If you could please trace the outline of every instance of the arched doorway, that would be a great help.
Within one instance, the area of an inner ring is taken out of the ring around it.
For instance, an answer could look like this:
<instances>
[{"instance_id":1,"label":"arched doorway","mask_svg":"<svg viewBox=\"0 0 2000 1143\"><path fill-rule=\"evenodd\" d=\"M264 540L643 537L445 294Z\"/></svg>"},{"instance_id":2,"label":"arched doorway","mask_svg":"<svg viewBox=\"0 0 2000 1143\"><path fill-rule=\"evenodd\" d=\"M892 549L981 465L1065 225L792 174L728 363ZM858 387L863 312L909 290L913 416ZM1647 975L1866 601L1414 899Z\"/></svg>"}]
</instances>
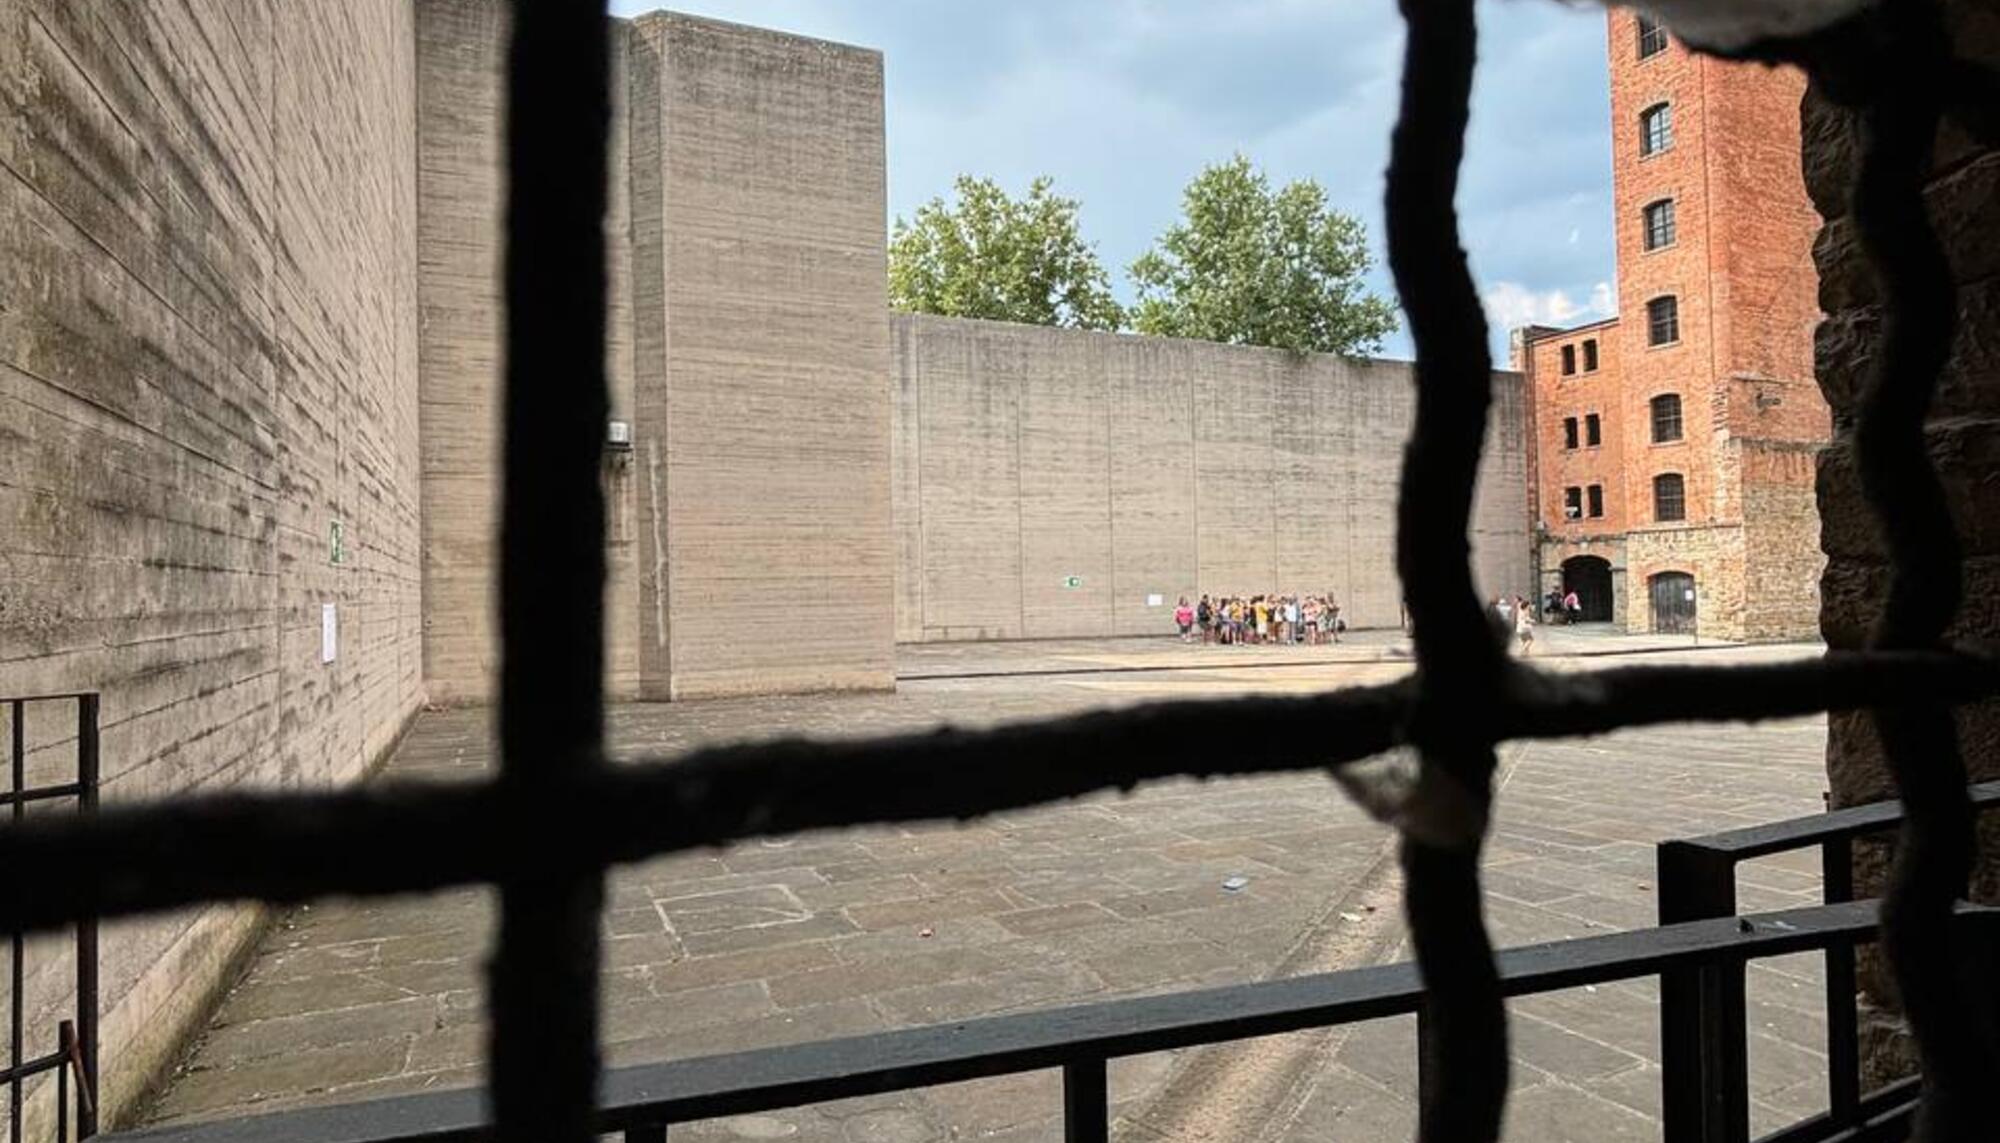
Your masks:
<instances>
[{"instance_id":1,"label":"arched doorway","mask_svg":"<svg viewBox=\"0 0 2000 1143\"><path fill-rule=\"evenodd\" d=\"M1686 634L1695 631L1697 599L1694 576L1683 572L1662 572L1649 578L1649 582L1653 631L1657 633Z\"/></svg>"},{"instance_id":2,"label":"arched doorway","mask_svg":"<svg viewBox=\"0 0 2000 1143\"><path fill-rule=\"evenodd\" d=\"M1603 558L1592 556L1576 556L1565 561L1562 566L1564 593L1573 592L1577 595L1581 609L1579 620L1587 622L1607 622L1612 620L1614 600L1611 564Z\"/></svg>"}]
</instances>

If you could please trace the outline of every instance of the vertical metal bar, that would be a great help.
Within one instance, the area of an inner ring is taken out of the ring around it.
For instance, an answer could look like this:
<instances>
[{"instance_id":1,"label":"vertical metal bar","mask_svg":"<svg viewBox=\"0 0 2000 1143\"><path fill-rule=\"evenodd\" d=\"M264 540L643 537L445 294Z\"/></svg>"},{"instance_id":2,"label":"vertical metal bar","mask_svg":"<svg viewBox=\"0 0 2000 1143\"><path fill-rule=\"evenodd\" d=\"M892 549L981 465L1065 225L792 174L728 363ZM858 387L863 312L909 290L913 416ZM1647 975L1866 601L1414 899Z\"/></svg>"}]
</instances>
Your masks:
<instances>
[{"instance_id":1,"label":"vertical metal bar","mask_svg":"<svg viewBox=\"0 0 2000 1143\"><path fill-rule=\"evenodd\" d=\"M74 1028L70 1021L62 1021L58 1027L58 1049L63 1061L56 1067L56 1104L57 1122L55 1143L68 1143L68 1122L69 1102L68 1079L74 1046Z\"/></svg>"},{"instance_id":2,"label":"vertical metal bar","mask_svg":"<svg viewBox=\"0 0 2000 1143\"><path fill-rule=\"evenodd\" d=\"M507 93L505 432L501 573L500 827L547 838L541 861L523 861L500 880L499 934L489 967L491 1010L489 1086L498 1143L596 1143L595 1108L599 1071L598 998L603 869L565 859L565 839L592 827L579 813L580 791L602 764L603 589L605 573L602 449L607 418L605 234L610 114L610 23L605 0L512 0Z\"/></svg>"},{"instance_id":3,"label":"vertical metal bar","mask_svg":"<svg viewBox=\"0 0 2000 1143\"><path fill-rule=\"evenodd\" d=\"M1662 1123L1665 1143L1722 1143L1747 1131L1747 1103L1742 1103L1747 1075L1747 1034L1743 1020L1743 964L1738 961L1732 975L1722 965L1661 973ZM1684 841L1661 842L1656 851L1659 919L1662 925L1734 915L1736 909L1734 862L1729 857ZM1730 1112L1728 1088L1731 1076L1737 1076L1735 1099L1741 1104L1743 1127L1733 1134L1725 1128ZM1729 1013L1735 1012L1733 1030L1728 1026Z\"/></svg>"},{"instance_id":4,"label":"vertical metal bar","mask_svg":"<svg viewBox=\"0 0 2000 1143\"><path fill-rule=\"evenodd\" d=\"M1852 944L1836 943L1825 950L1825 981L1829 1098L1830 1115L1836 1123L1852 1123L1857 1116L1860 1094L1857 993L1855 954ZM1846 837L1829 838L1821 847L1825 904L1833 904L1853 900L1852 842Z\"/></svg>"},{"instance_id":5,"label":"vertical metal bar","mask_svg":"<svg viewBox=\"0 0 2000 1143\"><path fill-rule=\"evenodd\" d=\"M1417 1025L1417 1089L1420 1107L1441 1094L1434 1091L1435 1083L1435 1073L1426 1063L1432 1051L1433 1022L1427 1002L1419 1005L1416 1015Z\"/></svg>"},{"instance_id":6,"label":"vertical metal bar","mask_svg":"<svg viewBox=\"0 0 2000 1143\"><path fill-rule=\"evenodd\" d=\"M1109 1129L1108 1077L1106 1059L1090 1058L1065 1064L1063 1069L1064 1091L1064 1143L1108 1143Z\"/></svg>"},{"instance_id":7,"label":"vertical metal bar","mask_svg":"<svg viewBox=\"0 0 2000 1143\"><path fill-rule=\"evenodd\" d=\"M24 1051L24 941L20 932L16 931L10 934L9 1067L17 1067L22 1063ZM16 699L11 704L11 747L10 778L12 791L18 794L25 791L25 750L24 701ZM23 1081L17 1077L9 1086L8 1098L9 1108L10 1143L20 1143L22 1138L23 1098ZM17 798L12 807L12 818L17 823L24 817L25 801Z\"/></svg>"},{"instance_id":8,"label":"vertical metal bar","mask_svg":"<svg viewBox=\"0 0 2000 1143\"><path fill-rule=\"evenodd\" d=\"M668 1136L668 1127L664 1124L629 1128L623 1134L624 1143L666 1143Z\"/></svg>"},{"instance_id":9,"label":"vertical metal bar","mask_svg":"<svg viewBox=\"0 0 2000 1143\"><path fill-rule=\"evenodd\" d=\"M98 920L94 915L81 918L75 927L76 975L75 1054L79 1064L79 1093L76 1134L80 1141L98 1133L98 1060L99 986ZM78 697L77 810L80 817L95 816L98 806L100 775L100 702L97 693Z\"/></svg>"}]
</instances>

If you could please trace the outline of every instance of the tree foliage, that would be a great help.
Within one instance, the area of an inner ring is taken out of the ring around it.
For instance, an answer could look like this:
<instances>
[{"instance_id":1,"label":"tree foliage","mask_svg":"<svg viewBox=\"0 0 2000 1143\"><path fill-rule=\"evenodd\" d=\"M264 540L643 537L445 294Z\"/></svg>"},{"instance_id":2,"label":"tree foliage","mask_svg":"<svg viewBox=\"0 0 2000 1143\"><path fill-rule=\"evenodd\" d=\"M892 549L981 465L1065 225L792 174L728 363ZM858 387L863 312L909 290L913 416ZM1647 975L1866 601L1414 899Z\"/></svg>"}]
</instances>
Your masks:
<instances>
[{"instance_id":1,"label":"tree foliage","mask_svg":"<svg viewBox=\"0 0 2000 1143\"><path fill-rule=\"evenodd\" d=\"M1366 290L1362 278L1371 266L1364 223L1328 206L1325 190L1314 180L1293 181L1274 193L1266 176L1240 154L1229 162L1205 169L1184 190L1182 219L1167 230L1129 269L1139 298L1132 313L1139 333L1281 348L1299 352L1374 353L1399 324L1394 304Z\"/></svg>"},{"instance_id":2,"label":"tree foliage","mask_svg":"<svg viewBox=\"0 0 2000 1143\"><path fill-rule=\"evenodd\" d=\"M954 203L937 198L918 209L913 222L897 218L889 249L889 289L891 305L900 310L972 318L1093 329L1118 329L1124 325L1125 313L1110 292L1108 277L1092 246L1079 236L1077 201L1053 194L1049 178L1036 178L1023 199L1012 198L992 180L961 175L956 181Z\"/></svg>"}]
</instances>

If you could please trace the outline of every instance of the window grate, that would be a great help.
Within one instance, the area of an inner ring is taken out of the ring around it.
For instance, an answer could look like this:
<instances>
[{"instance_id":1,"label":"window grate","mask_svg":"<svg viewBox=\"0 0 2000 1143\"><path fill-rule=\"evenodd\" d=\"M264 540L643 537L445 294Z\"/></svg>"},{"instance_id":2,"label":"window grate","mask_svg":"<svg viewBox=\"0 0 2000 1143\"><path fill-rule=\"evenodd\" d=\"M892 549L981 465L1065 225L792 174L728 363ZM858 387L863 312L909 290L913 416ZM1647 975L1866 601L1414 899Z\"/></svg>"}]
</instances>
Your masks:
<instances>
[{"instance_id":1,"label":"window grate","mask_svg":"<svg viewBox=\"0 0 2000 1143\"><path fill-rule=\"evenodd\" d=\"M477 786L397 784L316 795L238 794L114 808L82 821L32 821L0 831L0 869L37 871L0 881L0 928L13 933L228 898L287 903L333 894L400 894L480 881L499 885L503 914L489 978L493 1017L488 1067L496 1137L506 1143L586 1143L596 1132L598 914L606 865L752 837L863 823L966 818L1165 778L1339 768L1401 744L1416 746L1430 795L1402 807L1406 909L1423 985L1422 1140L1496 1139L1509 1073L1503 979L1482 920L1478 866L1498 743L1665 722L1757 720L1824 710L1873 709L1908 814L1882 935L1925 1062L1930 1139L1979 1137L1992 1055L1954 989L1949 921L1976 847L1950 706L1995 693L2000 667L1988 654L1947 648L1941 636L1960 604L1960 548L1923 446L1922 421L1951 339L1957 300L1921 196L1940 110L1944 37L1931 4L1886 5L1866 63L1805 62L1889 81L1841 88L1870 126L1854 218L1884 280L1885 337L1855 434L1863 491L1883 519L1895 575L1871 649L1782 666L1631 668L1555 677L1508 660L1473 590L1465 537L1491 394L1487 326L1459 239L1454 206L1474 68L1473 0L1404 0L1406 70L1386 195L1390 262L1417 349L1417 418L1403 464L1397 543L1419 670L1404 682L1310 696L1163 704L1005 728L829 743L794 741L716 749L626 767L605 765L601 737L603 506L596 478L605 401L604 160L609 106L605 0L518 0L510 55L507 423L516 442L532 427L536 449L507 449L503 557L502 770ZM511 843L530 821L545 842L530 856ZM1246 742L1236 731L1246 714L1269 732ZM1081 1091L1072 1109L1102 1116L1102 1102Z\"/></svg>"}]
</instances>

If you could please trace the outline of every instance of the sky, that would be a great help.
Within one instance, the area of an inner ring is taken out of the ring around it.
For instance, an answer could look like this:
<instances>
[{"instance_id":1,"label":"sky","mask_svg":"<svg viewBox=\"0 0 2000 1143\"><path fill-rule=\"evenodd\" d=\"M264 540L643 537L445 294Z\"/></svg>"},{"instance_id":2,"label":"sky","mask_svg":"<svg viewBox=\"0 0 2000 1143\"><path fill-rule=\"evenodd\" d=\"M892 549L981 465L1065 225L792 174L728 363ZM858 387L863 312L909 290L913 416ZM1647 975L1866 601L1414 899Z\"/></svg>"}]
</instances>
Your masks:
<instances>
[{"instance_id":1,"label":"sky","mask_svg":"<svg viewBox=\"0 0 2000 1143\"><path fill-rule=\"evenodd\" d=\"M1035 175L1049 175L1059 193L1080 200L1083 235L1094 243L1122 300L1131 300L1125 269L1179 214L1181 190L1203 167L1242 152L1278 182L1311 177L1326 187L1334 205L1365 220L1377 260L1370 284L1393 297L1383 257L1380 194L1396 104L1402 35L1394 0L670 0L673 9L875 48L884 53L890 221L949 191L958 173L990 176L1018 195ZM1538 0L1480 0L1482 59L1459 201L1464 235L1503 363L1507 329L1530 322L1564 324L1593 320L1616 311L1603 9ZM661 7L655 0L612 0L621 16ZM1399 333L1383 346L1387 356L1409 356L1409 342Z\"/></svg>"}]
</instances>

